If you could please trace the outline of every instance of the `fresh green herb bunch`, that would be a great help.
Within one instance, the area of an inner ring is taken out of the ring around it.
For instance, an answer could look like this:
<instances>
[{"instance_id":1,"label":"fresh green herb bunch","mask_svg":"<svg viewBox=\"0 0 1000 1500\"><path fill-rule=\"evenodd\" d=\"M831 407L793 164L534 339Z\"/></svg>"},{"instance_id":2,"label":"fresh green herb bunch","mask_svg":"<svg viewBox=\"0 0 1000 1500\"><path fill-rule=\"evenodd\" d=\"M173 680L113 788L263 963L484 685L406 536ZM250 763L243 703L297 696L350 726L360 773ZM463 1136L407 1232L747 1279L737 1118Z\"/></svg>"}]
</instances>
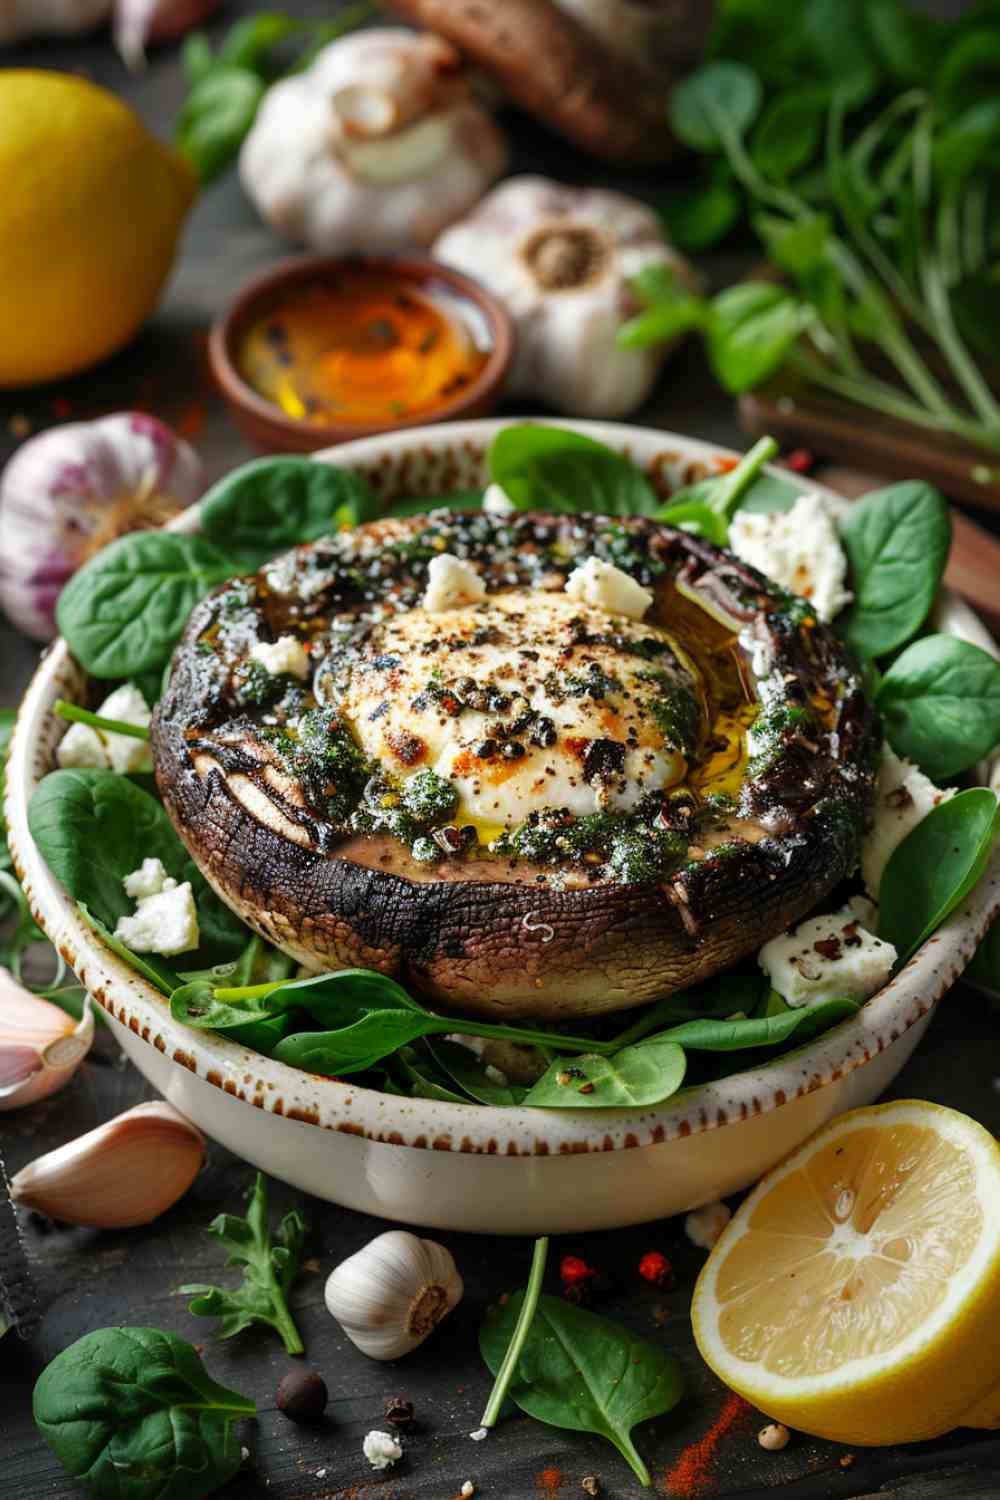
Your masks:
<instances>
[{"instance_id":1,"label":"fresh green herb bunch","mask_svg":"<svg viewBox=\"0 0 1000 1500\"><path fill-rule=\"evenodd\" d=\"M680 222L711 217L715 232L702 234L702 244L726 230L717 199L729 194L733 222L745 200L754 231L783 280L740 283L707 300L692 294L661 268L649 268L633 285L646 310L625 326L620 337L626 347L641 348L694 328L703 334L713 371L730 392L749 391L783 368L871 410L1000 451L1000 405L980 364L1000 348L1000 324L995 311L996 216L989 211L1000 181L1000 25L941 32L943 56L925 39L939 34L897 2L852 8L882 18L877 28L892 65L845 22L846 2L794 6L766 8L789 36L773 58L768 48L745 43L758 68L730 60L711 60L673 89L669 108L675 134L714 163L707 184L679 207ZM805 85L797 71L796 36L808 58L824 56L824 80ZM886 40L906 12L909 66ZM764 6L742 6L765 36ZM880 81L897 80L890 98L873 105ZM725 44L742 36L731 4Z\"/></svg>"}]
</instances>

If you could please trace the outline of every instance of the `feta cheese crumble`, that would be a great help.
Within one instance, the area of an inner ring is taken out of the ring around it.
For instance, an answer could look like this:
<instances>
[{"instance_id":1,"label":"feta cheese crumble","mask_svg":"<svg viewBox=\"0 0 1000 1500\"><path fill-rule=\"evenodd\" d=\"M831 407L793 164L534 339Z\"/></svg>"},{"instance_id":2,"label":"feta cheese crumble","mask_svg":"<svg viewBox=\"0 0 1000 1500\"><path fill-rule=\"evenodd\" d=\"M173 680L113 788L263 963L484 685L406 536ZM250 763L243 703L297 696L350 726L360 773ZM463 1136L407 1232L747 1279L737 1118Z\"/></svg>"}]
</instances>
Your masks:
<instances>
[{"instance_id":1,"label":"feta cheese crumble","mask_svg":"<svg viewBox=\"0 0 1000 1500\"><path fill-rule=\"evenodd\" d=\"M489 485L484 493L482 506L484 513L497 518L503 518L514 513L516 508L500 484L494 482Z\"/></svg>"},{"instance_id":2,"label":"feta cheese crumble","mask_svg":"<svg viewBox=\"0 0 1000 1500\"><path fill-rule=\"evenodd\" d=\"M161 893L162 891L176 889L177 881L167 875L161 860L157 858L145 858L139 869L126 876L123 884L126 894L134 900L139 901Z\"/></svg>"},{"instance_id":3,"label":"feta cheese crumble","mask_svg":"<svg viewBox=\"0 0 1000 1500\"><path fill-rule=\"evenodd\" d=\"M151 770L152 764L148 741L135 737L102 731L81 723L73 723L57 746L56 759L60 768L86 768L109 769L121 774ZM149 728L151 712L138 688L131 684L124 684L109 695L96 711L99 716L134 725L139 728Z\"/></svg>"},{"instance_id":4,"label":"feta cheese crumble","mask_svg":"<svg viewBox=\"0 0 1000 1500\"><path fill-rule=\"evenodd\" d=\"M898 758L888 746L884 746L876 793L874 826L862 841L861 868L865 888L874 900L878 900L881 878L890 856L901 841L934 807L955 795L955 788L940 789L912 763Z\"/></svg>"},{"instance_id":5,"label":"feta cheese crumble","mask_svg":"<svg viewBox=\"0 0 1000 1500\"><path fill-rule=\"evenodd\" d=\"M140 895L135 913L119 919L113 935L134 953L151 953L170 956L196 949L200 941L197 913L190 882L180 884L168 877L164 877L159 889L147 895ZM158 860L145 860L141 868L127 877L124 883L127 894L133 895L139 886L150 888L159 881L159 874L147 866L161 865Z\"/></svg>"},{"instance_id":6,"label":"feta cheese crumble","mask_svg":"<svg viewBox=\"0 0 1000 1500\"><path fill-rule=\"evenodd\" d=\"M609 613L620 614L637 620L642 618L653 602L653 595L628 574L615 566L591 556L573 570L566 581L565 592L572 598Z\"/></svg>"},{"instance_id":7,"label":"feta cheese crumble","mask_svg":"<svg viewBox=\"0 0 1000 1500\"><path fill-rule=\"evenodd\" d=\"M708 1250L714 1247L731 1218L731 1211L723 1202L715 1202L704 1206L688 1214L685 1219L685 1232L688 1239L697 1247Z\"/></svg>"},{"instance_id":8,"label":"feta cheese crumble","mask_svg":"<svg viewBox=\"0 0 1000 1500\"><path fill-rule=\"evenodd\" d=\"M251 652L251 659L261 664L267 672L273 675L289 674L305 681L309 674L310 660L301 642L295 637L285 634L273 643L261 642L256 643Z\"/></svg>"},{"instance_id":9,"label":"feta cheese crumble","mask_svg":"<svg viewBox=\"0 0 1000 1500\"><path fill-rule=\"evenodd\" d=\"M874 920L874 907L863 898L856 898L840 911L810 918L762 946L757 961L775 989L793 1009L813 1005L848 995L863 1002L888 982L897 956L894 946L878 938L861 923Z\"/></svg>"},{"instance_id":10,"label":"feta cheese crumble","mask_svg":"<svg viewBox=\"0 0 1000 1500\"><path fill-rule=\"evenodd\" d=\"M480 602L486 597L487 590L483 581L474 568L467 562L450 553L445 552L430 560L427 575L427 585L422 602L424 610L433 613L441 612Z\"/></svg>"},{"instance_id":11,"label":"feta cheese crumble","mask_svg":"<svg viewBox=\"0 0 1000 1500\"><path fill-rule=\"evenodd\" d=\"M839 541L834 517L825 498L814 493L800 495L790 511L759 513L738 511L729 525L729 547L736 555L782 587L810 601L819 619L828 622L854 597L846 588L847 560Z\"/></svg>"},{"instance_id":12,"label":"feta cheese crumble","mask_svg":"<svg viewBox=\"0 0 1000 1500\"><path fill-rule=\"evenodd\" d=\"M402 1456L403 1451L401 1445L391 1434L378 1430L373 1430L367 1433L363 1441L363 1453L373 1469L384 1470L395 1464Z\"/></svg>"}]
</instances>

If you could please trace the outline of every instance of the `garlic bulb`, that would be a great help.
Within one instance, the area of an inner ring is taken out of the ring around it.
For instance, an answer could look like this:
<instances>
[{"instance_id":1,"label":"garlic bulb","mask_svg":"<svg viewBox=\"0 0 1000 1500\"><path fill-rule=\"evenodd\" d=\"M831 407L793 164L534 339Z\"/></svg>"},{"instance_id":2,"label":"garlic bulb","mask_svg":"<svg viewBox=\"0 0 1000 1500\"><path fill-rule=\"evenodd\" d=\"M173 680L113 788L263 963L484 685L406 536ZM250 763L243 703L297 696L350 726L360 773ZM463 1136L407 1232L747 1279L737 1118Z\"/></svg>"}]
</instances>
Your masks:
<instances>
[{"instance_id":1,"label":"garlic bulb","mask_svg":"<svg viewBox=\"0 0 1000 1500\"><path fill-rule=\"evenodd\" d=\"M343 38L324 48L307 71L276 83L267 93L240 154L240 173L245 189L264 218L286 237L327 253L388 252L429 243L442 228L467 211L507 165L506 143L487 112L473 99L456 49L438 37L379 27Z\"/></svg>"},{"instance_id":2,"label":"garlic bulb","mask_svg":"<svg viewBox=\"0 0 1000 1500\"><path fill-rule=\"evenodd\" d=\"M450 1253L443 1246L399 1229L382 1234L337 1267L328 1278L325 1290L326 1307L355 1345L373 1360L392 1360L413 1351L461 1300L464 1285Z\"/></svg>"},{"instance_id":3,"label":"garlic bulb","mask_svg":"<svg viewBox=\"0 0 1000 1500\"><path fill-rule=\"evenodd\" d=\"M19 447L0 477L0 604L15 625L36 639L49 640L55 633L54 612L57 596L70 574L95 551L122 533L158 525L198 497L202 488L201 463L193 449L159 421L143 413L126 412L83 423L72 423L43 431Z\"/></svg>"},{"instance_id":4,"label":"garlic bulb","mask_svg":"<svg viewBox=\"0 0 1000 1500\"><path fill-rule=\"evenodd\" d=\"M167 1102L158 1101L139 1105L27 1165L10 1180L10 1196L16 1201L64 1223L103 1228L126 1228L148 1223L172 1206L188 1189L203 1164L206 1144L198 1130Z\"/></svg>"},{"instance_id":5,"label":"garlic bulb","mask_svg":"<svg viewBox=\"0 0 1000 1500\"><path fill-rule=\"evenodd\" d=\"M643 204L618 192L564 186L538 176L509 178L489 194L467 218L445 230L432 247L435 257L475 277L506 304L517 331L516 351L508 380L508 394L539 399L559 410L586 417L620 417L632 411L649 394L668 346L630 351L616 347L617 330L638 310L628 284L640 270L653 265L669 267L682 282L695 286L695 275L686 261L667 243L657 216Z\"/></svg>"},{"instance_id":6,"label":"garlic bulb","mask_svg":"<svg viewBox=\"0 0 1000 1500\"><path fill-rule=\"evenodd\" d=\"M5 968L0 968L0 1112L25 1106L52 1095L67 1083L90 1048L94 1034L94 1021L89 995L85 1000L82 1018L78 1023L58 1007L24 989Z\"/></svg>"}]
</instances>

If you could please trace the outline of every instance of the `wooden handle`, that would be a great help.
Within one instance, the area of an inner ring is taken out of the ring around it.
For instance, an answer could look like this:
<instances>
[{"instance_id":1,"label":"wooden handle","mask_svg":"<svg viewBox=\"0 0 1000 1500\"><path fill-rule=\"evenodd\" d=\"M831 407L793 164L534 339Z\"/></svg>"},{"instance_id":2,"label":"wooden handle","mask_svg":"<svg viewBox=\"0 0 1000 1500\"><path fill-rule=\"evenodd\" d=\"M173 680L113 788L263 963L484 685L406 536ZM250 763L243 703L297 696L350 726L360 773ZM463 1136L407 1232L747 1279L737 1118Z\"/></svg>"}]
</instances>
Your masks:
<instances>
[{"instance_id":1,"label":"wooden handle","mask_svg":"<svg viewBox=\"0 0 1000 1500\"><path fill-rule=\"evenodd\" d=\"M944 581L964 597L994 633L1000 637L1000 540L952 506L953 542ZM885 478L850 468L831 466L817 472L816 478L849 498L855 498L885 484Z\"/></svg>"}]
</instances>

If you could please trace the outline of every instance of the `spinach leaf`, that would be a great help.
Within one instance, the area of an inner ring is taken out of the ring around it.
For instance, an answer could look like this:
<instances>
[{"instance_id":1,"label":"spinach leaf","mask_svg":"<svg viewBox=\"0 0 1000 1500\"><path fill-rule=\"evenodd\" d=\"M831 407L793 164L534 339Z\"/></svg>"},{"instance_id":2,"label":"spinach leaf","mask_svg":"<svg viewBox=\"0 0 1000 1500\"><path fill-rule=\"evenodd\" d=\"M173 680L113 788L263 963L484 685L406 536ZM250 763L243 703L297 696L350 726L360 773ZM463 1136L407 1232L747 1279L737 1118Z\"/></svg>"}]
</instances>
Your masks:
<instances>
[{"instance_id":1,"label":"spinach leaf","mask_svg":"<svg viewBox=\"0 0 1000 1500\"><path fill-rule=\"evenodd\" d=\"M669 108L672 127L679 140L701 152L721 151L728 141L738 140L751 126L760 109L762 90L758 77L750 68L736 62L718 61L702 66L672 89Z\"/></svg>"},{"instance_id":2,"label":"spinach leaf","mask_svg":"<svg viewBox=\"0 0 1000 1500\"><path fill-rule=\"evenodd\" d=\"M294 1067L325 1076L334 1077L367 1069L421 1037L453 1030L453 1025L420 1011L386 1010L372 1012L351 1024L333 1030L293 1033L280 1042L273 1053L275 1058Z\"/></svg>"},{"instance_id":3,"label":"spinach leaf","mask_svg":"<svg viewBox=\"0 0 1000 1500\"><path fill-rule=\"evenodd\" d=\"M391 1072L400 1085L402 1093L407 1096L434 1099L445 1102L469 1104L469 1095L457 1092L448 1086L446 1073L438 1070L436 1056L420 1051L415 1047L402 1047L389 1062Z\"/></svg>"},{"instance_id":4,"label":"spinach leaf","mask_svg":"<svg viewBox=\"0 0 1000 1500\"><path fill-rule=\"evenodd\" d=\"M212 64L193 84L178 117L175 139L178 151L188 160L202 183L209 182L222 173L235 160L244 139L251 127L266 89L266 83L248 67Z\"/></svg>"},{"instance_id":5,"label":"spinach leaf","mask_svg":"<svg viewBox=\"0 0 1000 1500\"><path fill-rule=\"evenodd\" d=\"M742 196L730 172L723 162L716 162L707 180L693 190L672 196L662 210L672 242L682 250L697 252L710 248L724 238L739 220L742 210Z\"/></svg>"},{"instance_id":6,"label":"spinach leaf","mask_svg":"<svg viewBox=\"0 0 1000 1500\"><path fill-rule=\"evenodd\" d=\"M712 300L707 327L707 346L710 363L719 381L733 394L741 393L764 381L781 366L814 315L810 307L787 288L772 283L748 282L726 289Z\"/></svg>"},{"instance_id":7,"label":"spinach leaf","mask_svg":"<svg viewBox=\"0 0 1000 1500\"><path fill-rule=\"evenodd\" d=\"M644 1106L656 1104L673 1095L681 1085L687 1067L683 1048L660 1034L627 1047L608 1057L585 1055L568 1059L556 1059L525 1096L524 1105L545 1108L598 1108Z\"/></svg>"},{"instance_id":8,"label":"spinach leaf","mask_svg":"<svg viewBox=\"0 0 1000 1500\"><path fill-rule=\"evenodd\" d=\"M225 1340L255 1323L267 1324L277 1330L289 1355L301 1354L304 1346L287 1304L287 1296L297 1273L307 1225L299 1209L285 1214L272 1240L268 1227L267 1189L263 1174L258 1172L245 1219L220 1213L206 1231L230 1251L227 1264L244 1266L243 1282L234 1292L206 1285L187 1285L178 1289L183 1294L196 1294L188 1309L196 1315L220 1318L219 1337Z\"/></svg>"},{"instance_id":9,"label":"spinach leaf","mask_svg":"<svg viewBox=\"0 0 1000 1500\"><path fill-rule=\"evenodd\" d=\"M109 930L134 909L132 900L124 893L123 880L148 857L159 858L168 874L180 883L190 882L197 909L201 941L198 953L203 963L235 958L246 945L247 929L217 897L183 846L164 808L152 795L115 772L95 769L61 769L46 776L30 799L28 818L30 831L46 863L74 900L84 904Z\"/></svg>"},{"instance_id":10,"label":"spinach leaf","mask_svg":"<svg viewBox=\"0 0 1000 1500\"><path fill-rule=\"evenodd\" d=\"M109 928L95 916L83 902L77 901L77 908L84 920L111 951L131 968L168 997L177 986L177 977L169 965L157 955L139 956L117 939Z\"/></svg>"},{"instance_id":11,"label":"spinach leaf","mask_svg":"<svg viewBox=\"0 0 1000 1500\"><path fill-rule=\"evenodd\" d=\"M1000 742L1000 663L980 647L952 636L932 635L915 641L891 664L879 687L876 700L891 747L900 756L918 763L932 780L939 781L954 777L991 752Z\"/></svg>"},{"instance_id":12,"label":"spinach leaf","mask_svg":"<svg viewBox=\"0 0 1000 1500\"><path fill-rule=\"evenodd\" d=\"M594 440L567 429L526 423L505 428L493 440L487 457L491 479L500 485L516 508L561 513L592 512L614 516L654 514L661 502L640 469L630 460Z\"/></svg>"},{"instance_id":13,"label":"spinach leaf","mask_svg":"<svg viewBox=\"0 0 1000 1500\"><path fill-rule=\"evenodd\" d=\"M439 1065L464 1092L475 1101L482 1104L505 1107L516 1107L523 1103L528 1090L524 1085L491 1077L482 1061L466 1046L438 1037L427 1041L426 1045Z\"/></svg>"},{"instance_id":14,"label":"spinach leaf","mask_svg":"<svg viewBox=\"0 0 1000 1500\"><path fill-rule=\"evenodd\" d=\"M848 557L854 601L842 619L845 638L862 657L877 658L905 644L922 626L934 602L945 568L952 536L947 504L936 489L922 481L907 481L873 492L852 506L839 528Z\"/></svg>"},{"instance_id":15,"label":"spinach leaf","mask_svg":"<svg viewBox=\"0 0 1000 1500\"><path fill-rule=\"evenodd\" d=\"M57 624L77 660L93 676L101 678L126 677L164 666L183 630L193 607L216 585L233 575L232 560L205 538L164 531L149 531L125 535L100 551L71 577L59 597L56 610Z\"/></svg>"},{"instance_id":16,"label":"spinach leaf","mask_svg":"<svg viewBox=\"0 0 1000 1500\"><path fill-rule=\"evenodd\" d=\"M879 894L879 936L895 946L903 965L965 899L980 877L992 852L998 821L997 794L986 788L971 788L938 805L912 829L892 853L881 878Z\"/></svg>"},{"instance_id":17,"label":"spinach leaf","mask_svg":"<svg viewBox=\"0 0 1000 1500\"><path fill-rule=\"evenodd\" d=\"M856 1000L845 997L765 1016L730 1019L701 1018L687 1021L658 1034L656 1040L672 1042L690 1050L701 1050L722 1052L778 1045L794 1035L797 1043L803 1042L857 1013L859 1006Z\"/></svg>"},{"instance_id":18,"label":"spinach leaf","mask_svg":"<svg viewBox=\"0 0 1000 1500\"><path fill-rule=\"evenodd\" d=\"M246 464L219 481L201 501L200 522L202 534L232 558L237 570L254 571L275 555L295 545L314 541L345 526L354 526L375 517L378 506L363 476L304 457L266 458Z\"/></svg>"},{"instance_id":19,"label":"spinach leaf","mask_svg":"<svg viewBox=\"0 0 1000 1500\"><path fill-rule=\"evenodd\" d=\"M812 159L822 137L826 112L831 92L828 86L821 84L808 84L781 93L768 104L755 129L750 142L750 154L755 166L766 176L783 179L798 171Z\"/></svg>"},{"instance_id":20,"label":"spinach leaf","mask_svg":"<svg viewBox=\"0 0 1000 1500\"><path fill-rule=\"evenodd\" d=\"M622 1454L644 1487L651 1486L651 1476L631 1439L632 1428L675 1407L684 1390L680 1366L673 1356L611 1321L547 1295L541 1296L524 1340L508 1394L524 1412L556 1428L595 1433L608 1439ZM525 1294L520 1291L502 1305L489 1309L480 1334L480 1350L491 1373L498 1374L513 1336Z\"/></svg>"},{"instance_id":21,"label":"spinach leaf","mask_svg":"<svg viewBox=\"0 0 1000 1500\"><path fill-rule=\"evenodd\" d=\"M725 545L728 539L728 522L732 515L749 497L758 481L769 477L760 475L761 467L778 452L777 443L771 437L763 437L732 468L685 487L676 493L657 513L657 518L675 526L687 523L701 526L704 534L719 545ZM703 515L705 509L710 513L710 520Z\"/></svg>"},{"instance_id":22,"label":"spinach leaf","mask_svg":"<svg viewBox=\"0 0 1000 1500\"><path fill-rule=\"evenodd\" d=\"M679 279L671 267L654 264L639 272L629 283L630 290L646 310L624 323L616 336L617 346L628 349L637 349L675 338L690 329L703 326L707 313L707 303Z\"/></svg>"},{"instance_id":23,"label":"spinach leaf","mask_svg":"<svg viewBox=\"0 0 1000 1500\"><path fill-rule=\"evenodd\" d=\"M93 1330L62 1351L45 1367L34 1388L33 1405L35 1424L69 1474L83 1482L93 1500L198 1500L226 1482L240 1467L242 1452L233 1427L236 1419L255 1416L255 1402L212 1381L194 1349L175 1335L150 1328L117 1327Z\"/></svg>"}]
</instances>

